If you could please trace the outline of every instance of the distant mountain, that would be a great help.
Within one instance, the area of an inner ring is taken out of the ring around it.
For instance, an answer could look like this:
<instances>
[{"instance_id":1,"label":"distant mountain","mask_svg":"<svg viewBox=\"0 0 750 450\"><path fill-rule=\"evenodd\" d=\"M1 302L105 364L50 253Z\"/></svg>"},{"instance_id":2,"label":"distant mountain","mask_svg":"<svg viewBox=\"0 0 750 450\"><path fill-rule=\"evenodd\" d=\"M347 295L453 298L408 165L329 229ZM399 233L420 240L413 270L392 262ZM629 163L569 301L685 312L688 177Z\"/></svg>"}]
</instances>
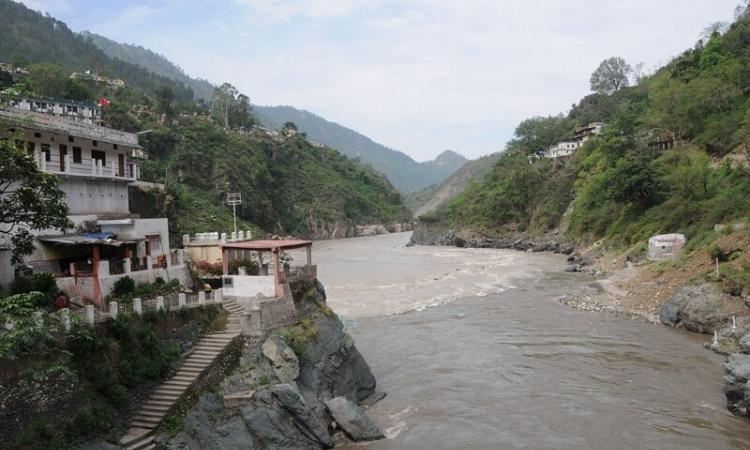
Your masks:
<instances>
[{"instance_id":1,"label":"distant mountain","mask_svg":"<svg viewBox=\"0 0 750 450\"><path fill-rule=\"evenodd\" d=\"M455 152L448 150L439 155L435 160L421 163L417 162L402 152L388 148L355 131L324 119L310 112L289 106L254 106L254 113L266 126L278 129L286 122L294 122L301 132L305 132L310 139L331 147L352 158L357 158L384 174L400 192L409 193L439 183L467 162L465 158Z\"/></svg>"},{"instance_id":2,"label":"distant mountain","mask_svg":"<svg viewBox=\"0 0 750 450\"><path fill-rule=\"evenodd\" d=\"M433 161L419 163L402 152L388 148L355 131L324 119L312 113L289 106L254 106L253 110L258 119L269 128L280 129L285 122L293 122L312 140L326 145L351 158L357 158L385 175L396 188L403 193L413 192L441 182L467 162L465 158L450 150L444 152ZM108 56L144 68L153 73L173 80L191 88L197 98L210 99L214 86L206 80L192 78L180 68L165 57L143 47L127 44L122 44L90 32L82 32L81 37L93 44Z\"/></svg>"},{"instance_id":3,"label":"distant mountain","mask_svg":"<svg viewBox=\"0 0 750 450\"><path fill-rule=\"evenodd\" d=\"M481 181L491 170L494 165L500 157L500 153L494 153L468 162L463 166L438 185L434 185L417 192L412 193L407 196L406 201L407 205L416 217L426 214L436 209L443 204L455 198L463 192L472 180ZM436 161L440 159L439 156Z\"/></svg>"},{"instance_id":4,"label":"distant mountain","mask_svg":"<svg viewBox=\"0 0 750 450\"><path fill-rule=\"evenodd\" d=\"M193 90L195 98L207 100L211 99L214 87L208 80L193 78L188 75L178 66L163 56L141 46L119 43L97 34L85 31L79 34L85 39L90 39L93 44L111 58L117 58L121 60L144 68L155 74L163 76L182 83Z\"/></svg>"}]
</instances>

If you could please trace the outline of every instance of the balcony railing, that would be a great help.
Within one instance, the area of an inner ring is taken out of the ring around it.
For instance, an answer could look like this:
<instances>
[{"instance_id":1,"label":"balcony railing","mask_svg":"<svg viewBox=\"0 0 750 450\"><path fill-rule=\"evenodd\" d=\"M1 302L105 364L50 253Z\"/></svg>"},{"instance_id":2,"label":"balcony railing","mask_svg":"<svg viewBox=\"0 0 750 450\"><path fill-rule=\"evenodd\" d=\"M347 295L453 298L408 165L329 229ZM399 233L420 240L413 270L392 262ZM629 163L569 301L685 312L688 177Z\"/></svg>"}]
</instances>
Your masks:
<instances>
[{"instance_id":1,"label":"balcony railing","mask_svg":"<svg viewBox=\"0 0 750 450\"><path fill-rule=\"evenodd\" d=\"M73 162L71 155L67 155L63 156L62 165L59 161L59 155L51 155L50 161L48 161L44 152L39 152L35 157L38 166L41 171L58 174L63 174L79 176L102 177L136 181L138 172L136 164L127 161L121 169L117 161L112 160L105 164L99 159L81 159L80 162Z\"/></svg>"}]
</instances>

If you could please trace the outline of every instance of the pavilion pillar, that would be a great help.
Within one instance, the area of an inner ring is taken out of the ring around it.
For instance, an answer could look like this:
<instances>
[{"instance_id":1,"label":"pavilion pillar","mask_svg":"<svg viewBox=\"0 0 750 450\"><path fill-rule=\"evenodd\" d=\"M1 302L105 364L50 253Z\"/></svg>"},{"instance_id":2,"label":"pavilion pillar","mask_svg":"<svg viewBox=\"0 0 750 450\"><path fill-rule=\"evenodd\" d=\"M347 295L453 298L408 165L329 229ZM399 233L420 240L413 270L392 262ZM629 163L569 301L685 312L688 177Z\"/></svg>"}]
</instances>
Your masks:
<instances>
[{"instance_id":1,"label":"pavilion pillar","mask_svg":"<svg viewBox=\"0 0 750 450\"><path fill-rule=\"evenodd\" d=\"M98 244L93 246L92 265L92 275L94 300L97 305L101 306L101 291L99 283L99 278L100 248Z\"/></svg>"},{"instance_id":2,"label":"pavilion pillar","mask_svg":"<svg viewBox=\"0 0 750 450\"><path fill-rule=\"evenodd\" d=\"M227 261L228 256L225 248L221 246L222 259L222 263L223 275L228 275L228 259Z\"/></svg>"},{"instance_id":3,"label":"pavilion pillar","mask_svg":"<svg viewBox=\"0 0 750 450\"><path fill-rule=\"evenodd\" d=\"M283 286L281 285L280 268L280 257L278 248L273 248L274 271L275 289L275 293L277 298L281 298L283 295Z\"/></svg>"},{"instance_id":4,"label":"pavilion pillar","mask_svg":"<svg viewBox=\"0 0 750 450\"><path fill-rule=\"evenodd\" d=\"M311 266L312 264L312 246L310 245L306 247L307 265L307 266Z\"/></svg>"}]
</instances>

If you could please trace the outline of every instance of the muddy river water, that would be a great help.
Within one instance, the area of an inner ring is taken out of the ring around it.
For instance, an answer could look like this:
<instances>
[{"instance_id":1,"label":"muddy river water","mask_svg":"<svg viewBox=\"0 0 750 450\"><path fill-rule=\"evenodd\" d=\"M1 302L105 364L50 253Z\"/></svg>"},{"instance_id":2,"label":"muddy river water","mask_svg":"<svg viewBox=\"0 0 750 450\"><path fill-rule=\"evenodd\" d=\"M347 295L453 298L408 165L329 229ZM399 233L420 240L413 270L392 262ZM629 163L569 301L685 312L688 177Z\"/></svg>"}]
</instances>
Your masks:
<instances>
[{"instance_id":1,"label":"muddy river water","mask_svg":"<svg viewBox=\"0 0 750 450\"><path fill-rule=\"evenodd\" d=\"M728 414L721 388L722 358L701 347L706 338L616 316L575 311L559 303L556 298L589 282L582 275L563 273L564 257L501 250L406 246L409 233L315 243L314 256L332 308L342 317L387 397L368 410L389 437L365 446L372 449L483 449L542 448L609 449L625 448L684 449L750 448L750 422Z\"/></svg>"}]
</instances>

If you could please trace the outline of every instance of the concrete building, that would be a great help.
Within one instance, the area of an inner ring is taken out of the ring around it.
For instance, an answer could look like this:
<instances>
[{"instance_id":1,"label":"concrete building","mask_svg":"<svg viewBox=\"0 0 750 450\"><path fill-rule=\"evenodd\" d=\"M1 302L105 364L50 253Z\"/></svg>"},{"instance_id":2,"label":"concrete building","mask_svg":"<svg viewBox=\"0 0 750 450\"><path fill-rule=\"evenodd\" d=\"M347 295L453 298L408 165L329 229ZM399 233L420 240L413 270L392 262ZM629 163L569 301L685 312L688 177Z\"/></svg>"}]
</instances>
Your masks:
<instances>
[{"instance_id":1,"label":"concrete building","mask_svg":"<svg viewBox=\"0 0 750 450\"><path fill-rule=\"evenodd\" d=\"M26 112L35 112L54 116L70 121L75 121L93 125L102 125L102 110L97 104L89 102L79 102L62 99L39 97L41 98L31 98L12 96L4 96L0 98L0 107L7 109L17 109Z\"/></svg>"},{"instance_id":2,"label":"concrete building","mask_svg":"<svg viewBox=\"0 0 750 450\"><path fill-rule=\"evenodd\" d=\"M553 159L570 156L588 140L593 136L600 134L604 124L600 122L595 122L582 127L577 128L574 132L573 139L570 141L566 141L560 142L550 147L543 152L542 158Z\"/></svg>"},{"instance_id":3,"label":"concrete building","mask_svg":"<svg viewBox=\"0 0 750 450\"><path fill-rule=\"evenodd\" d=\"M40 170L56 175L66 196L69 217L75 227L65 233L53 229L37 232L36 248L33 254L25 258L24 263L35 270L55 273L58 277L58 285L72 296L101 305L116 280L127 274L138 281L150 282L159 277L168 280L177 278L185 282L186 276L182 252L170 252L167 218L141 219L129 211L128 185L137 180L139 158L143 154L136 135L50 114L0 107L0 138L13 140L17 146L22 146L36 162Z\"/></svg>"},{"instance_id":4,"label":"concrete building","mask_svg":"<svg viewBox=\"0 0 750 450\"><path fill-rule=\"evenodd\" d=\"M657 235L650 238L648 242L648 259L654 261L662 261L675 259L681 255L686 241L684 234L672 233L670 234Z\"/></svg>"},{"instance_id":5,"label":"concrete building","mask_svg":"<svg viewBox=\"0 0 750 450\"><path fill-rule=\"evenodd\" d=\"M82 73L78 72L71 73L70 77L71 79L86 80L95 81L93 82L102 83L116 87L120 87L125 86L124 80L118 79L113 79L105 76L101 76L94 72L88 70Z\"/></svg>"},{"instance_id":6,"label":"concrete building","mask_svg":"<svg viewBox=\"0 0 750 450\"><path fill-rule=\"evenodd\" d=\"M252 240L252 234L250 230L244 231L241 230L237 232L225 233L214 232L204 233L196 233L192 236L188 234L183 235L182 243L185 248L188 260L194 262L205 261L211 263L221 262L222 258L221 245L228 242L242 242Z\"/></svg>"}]
</instances>

